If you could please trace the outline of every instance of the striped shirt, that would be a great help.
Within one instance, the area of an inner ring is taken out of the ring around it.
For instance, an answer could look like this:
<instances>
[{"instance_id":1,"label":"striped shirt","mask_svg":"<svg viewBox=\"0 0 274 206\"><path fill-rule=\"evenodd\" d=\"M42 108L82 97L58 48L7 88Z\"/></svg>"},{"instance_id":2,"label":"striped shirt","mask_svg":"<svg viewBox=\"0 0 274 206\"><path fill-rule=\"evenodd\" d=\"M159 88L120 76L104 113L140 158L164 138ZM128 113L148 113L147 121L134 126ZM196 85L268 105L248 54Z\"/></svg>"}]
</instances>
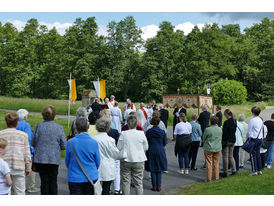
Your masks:
<instances>
[{"instance_id":1,"label":"striped shirt","mask_svg":"<svg viewBox=\"0 0 274 206\"><path fill-rule=\"evenodd\" d=\"M2 138L8 141L7 149L5 154L2 158L8 163L9 167L13 170L17 170L29 172L31 171L31 160L30 149L28 139L28 135L24 132L17 130L14 128L10 128L0 131L0 138Z\"/></svg>"}]
</instances>

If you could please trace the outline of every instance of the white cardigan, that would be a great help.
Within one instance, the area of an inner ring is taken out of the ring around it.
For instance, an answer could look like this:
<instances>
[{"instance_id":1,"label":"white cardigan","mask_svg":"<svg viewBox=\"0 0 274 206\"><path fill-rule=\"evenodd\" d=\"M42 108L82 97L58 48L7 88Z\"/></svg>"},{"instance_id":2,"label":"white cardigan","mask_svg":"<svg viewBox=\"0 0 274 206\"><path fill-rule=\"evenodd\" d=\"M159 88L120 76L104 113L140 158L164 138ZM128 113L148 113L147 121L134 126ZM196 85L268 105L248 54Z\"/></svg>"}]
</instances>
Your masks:
<instances>
[{"instance_id":1,"label":"white cardigan","mask_svg":"<svg viewBox=\"0 0 274 206\"><path fill-rule=\"evenodd\" d=\"M101 163L98 171L99 173L99 180L102 181L109 181L114 180L116 176L115 161L115 160L119 158L119 151L115 144L115 140L106 133L99 132L99 133L91 137L98 142L101 161Z\"/></svg>"},{"instance_id":2,"label":"white cardigan","mask_svg":"<svg viewBox=\"0 0 274 206\"><path fill-rule=\"evenodd\" d=\"M143 131L139 131L135 129L130 129L132 130L123 131L120 136L118 142L117 146L119 150L123 153L124 161L129 162L143 162L147 160L145 153L148 149L148 144L147 139Z\"/></svg>"}]
</instances>

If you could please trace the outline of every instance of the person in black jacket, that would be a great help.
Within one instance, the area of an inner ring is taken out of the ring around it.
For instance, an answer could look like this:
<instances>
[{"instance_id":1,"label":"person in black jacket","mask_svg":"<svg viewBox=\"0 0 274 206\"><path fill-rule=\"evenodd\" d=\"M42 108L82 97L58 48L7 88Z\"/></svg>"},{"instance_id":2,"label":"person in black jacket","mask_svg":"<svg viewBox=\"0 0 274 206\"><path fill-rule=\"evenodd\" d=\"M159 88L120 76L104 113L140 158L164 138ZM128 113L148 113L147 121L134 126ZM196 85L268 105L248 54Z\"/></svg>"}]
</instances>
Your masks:
<instances>
[{"instance_id":1,"label":"person in black jacket","mask_svg":"<svg viewBox=\"0 0 274 206\"><path fill-rule=\"evenodd\" d=\"M267 168L271 168L272 164L272 159L274 152L274 113L272 113L271 118L271 120L265 121L264 125L265 124L266 125L268 132L266 137L267 139L268 145L266 161L267 163Z\"/></svg>"},{"instance_id":2,"label":"person in black jacket","mask_svg":"<svg viewBox=\"0 0 274 206\"><path fill-rule=\"evenodd\" d=\"M232 169L232 175L236 174L236 165L233 156L234 145L236 141L236 137L235 134L237 127L237 122L231 117L233 116L232 112L228 109L227 108L224 112L224 116L228 119L224 122L223 128L222 143L222 147L223 167L223 173L220 173L220 176L223 177L227 177L228 175L228 165L229 163Z\"/></svg>"},{"instance_id":3,"label":"person in black jacket","mask_svg":"<svg viewBox=\"0 0 274 206\"><path fill-rule=\"evenodd\" d=\"M162 120L165 125L166 129L167 127L167 123L169 118L169 114L168 110L164 109L164 105L162 104L159 105L160 111L159 110L160 114L160 120Z\"/></svg>"},{"instance_id":4,"label":"person in black jacket","mask_svg":"<svg viewBox=\"0 0 274 206\"><path fill-rule=\"evenodd\" d=\"M222 127L222 117L221 106L218 105L216 108L217 114L216 112L216 117L218 117L219 121L218 122L218 126L221 127Z\"/></svg>"},{"instance_id":5,"label":"person in black jacket","mask_svg":"<svg viewBox=\"0 0 274 206\"><path fill-rule=\"evenodd\" d=\"M179 116L182 112L183 113L186 115L187 112L186 109L181 106L182 107L178 107L174 109L173 114L174 115L173 120L173 132L174 132L176 124L180 122L179 120ZM175 141L175 138L173 134L173 138L172 141Z\"/></svg>"},{"instance_id":6,"label":"person in black jacket","mask_svg":"<svg viewBox=\"0 0 274 206\"><path fill-rule=\"evenodd\" d=\"M202 131L203 134L205 130L209 125L209 121L211 113L207 111L208 109L206 105L202 105L201 107L203 112L201 112L199 116L198 121L200 123Z\"/></svg>"},{"instance_id":7,"label":"person in black jacket","mask_svg":"<svg viewBox=\"0 0 274 206\"><path fill-rule=\"evenodd\" d=\"M102 109L101 104L99 102L99 98L95 98L95 100L93 104L91 106L92 111L98 113L99 114Z\"/></svg>"}]
</instances>

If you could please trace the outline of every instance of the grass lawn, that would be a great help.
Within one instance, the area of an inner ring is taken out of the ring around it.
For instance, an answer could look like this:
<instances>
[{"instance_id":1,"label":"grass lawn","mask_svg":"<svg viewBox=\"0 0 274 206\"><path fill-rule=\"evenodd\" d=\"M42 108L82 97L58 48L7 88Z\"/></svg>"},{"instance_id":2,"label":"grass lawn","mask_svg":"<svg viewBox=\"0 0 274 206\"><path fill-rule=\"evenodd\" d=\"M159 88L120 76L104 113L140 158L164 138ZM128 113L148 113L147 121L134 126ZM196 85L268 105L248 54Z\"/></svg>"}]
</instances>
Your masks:
<instances>
[{"instance_id":1,"label":"grass lawn","mask_svg":"<svg viewBox=\"0 0 274 206\"><path fill-rule=\"evenodd\" d=\"M28 117L28 123L30 123L32 130L34 129L34 125L43 121L43 120L41 115L37 115L29 114ZM70 135L69 134L70 128L68 128L67 122L68 121L63 119L57 118L56 117L55 122L63 126L66 136ZM0 111L0 130L5 129L7 128L5 120L5 115L9 113L10 112L6 112ZM63 150L61 153L61 157L64 158L65 154L65 153ZM70 124L71 126L71 123Z\"/></svg>"},{"instance_id":2,"label":"grass lawn","mask_svg":"<svg viewBox=\"0 0 274 206\"><path fill-rule=\"evenodd\" d=\"M199 183L195 184L189 188L185 189L178 193L178 195L274 195L274 169L263 169L263 175L250 177L247 175L251 172L242 172L233 176L217 181L213 181L208 183Z\"/></svg>"}]
</instances>

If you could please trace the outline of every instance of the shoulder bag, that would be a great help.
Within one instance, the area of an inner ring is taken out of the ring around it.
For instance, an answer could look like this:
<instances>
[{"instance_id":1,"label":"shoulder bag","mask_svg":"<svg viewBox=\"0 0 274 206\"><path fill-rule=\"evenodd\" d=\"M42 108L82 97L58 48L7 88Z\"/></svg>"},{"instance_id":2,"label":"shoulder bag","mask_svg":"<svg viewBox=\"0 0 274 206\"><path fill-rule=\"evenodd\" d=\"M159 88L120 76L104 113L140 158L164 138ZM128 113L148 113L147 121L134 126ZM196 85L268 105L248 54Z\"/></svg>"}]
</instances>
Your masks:
<instances>
[{"instance_id":1,"label":"shoulder bag","mask_svg":"<svg viewBox=\"0 0 274 206\"><path fill-rule=\"evenodd\" d=\"M246 152L251 153L255 145L255 141L252 141L252 138L248 138L245 143L244 143L242 147ZM263 127L263 124L260 130L256 139L258 138L260 134Z\"/></svg>"},{"instance_id":2,"label":"shoulder bag","mask_svg":"<svg viewBox=\"0 0 274 206\"><path fill-rule=\"evenodd\" d=\"M89 181L93 187L94 189L94 194L97 195L101 195L102 191L102 187L100 183L99 178L94 185L93 181L90 178L86 171L82 165L76 154L73 149L71 140L70 138L69 142L71 150L74 156L77 161L78 164Z\"/></svg>"}]
</instances>

